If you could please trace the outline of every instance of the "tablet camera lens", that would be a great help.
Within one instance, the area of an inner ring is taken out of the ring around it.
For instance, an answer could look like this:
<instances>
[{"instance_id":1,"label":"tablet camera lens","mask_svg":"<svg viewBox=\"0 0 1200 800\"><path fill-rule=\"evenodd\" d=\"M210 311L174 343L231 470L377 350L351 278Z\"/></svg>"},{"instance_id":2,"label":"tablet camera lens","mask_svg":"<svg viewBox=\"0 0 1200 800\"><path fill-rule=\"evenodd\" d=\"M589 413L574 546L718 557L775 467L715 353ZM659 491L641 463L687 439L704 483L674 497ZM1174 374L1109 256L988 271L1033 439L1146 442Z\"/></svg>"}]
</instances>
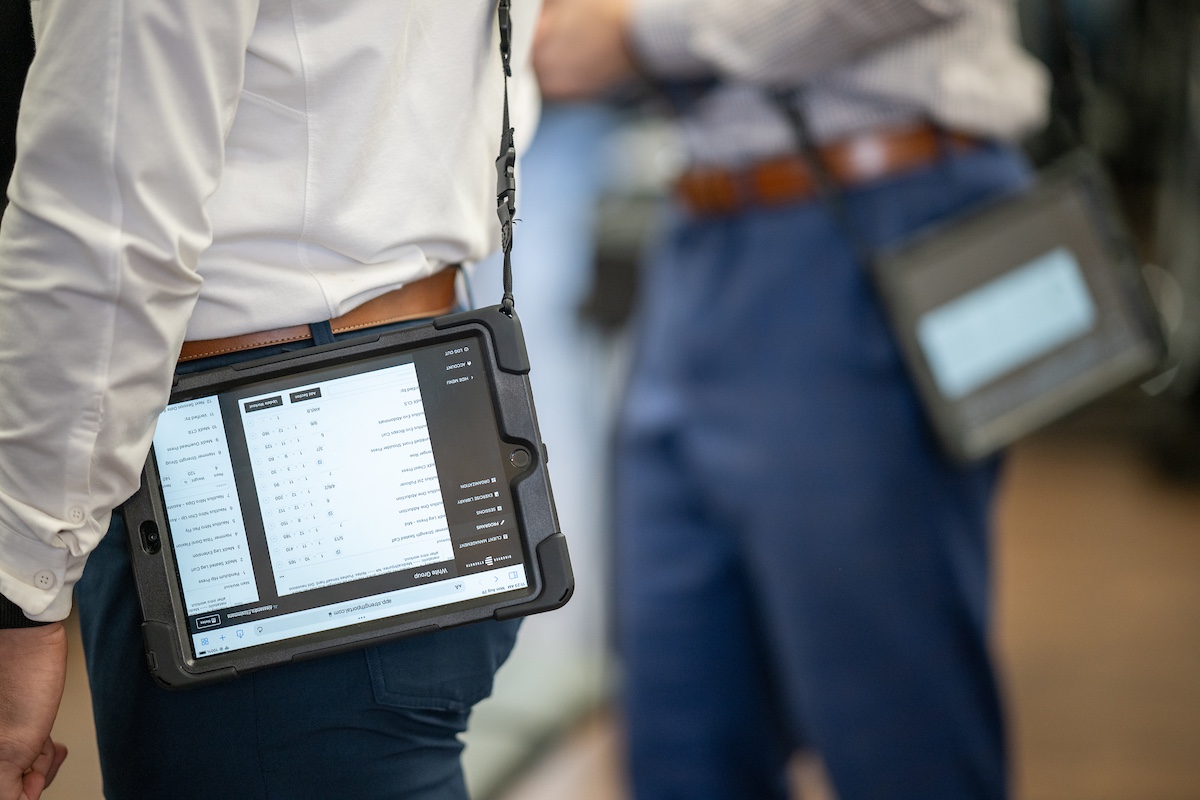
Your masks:
<instances>
[{"instance_id":1,"label":"tablet camera lens","mask_svg":"<svg viewBox=\"0 0 1200 800\"><path fill-rule=\"evenodd\" d=\"M143 549L149 554L153 555L158 553L161 548L161 538L157 524L151 520L146 520L139 527Z\"/></svg>"}]
</instances>

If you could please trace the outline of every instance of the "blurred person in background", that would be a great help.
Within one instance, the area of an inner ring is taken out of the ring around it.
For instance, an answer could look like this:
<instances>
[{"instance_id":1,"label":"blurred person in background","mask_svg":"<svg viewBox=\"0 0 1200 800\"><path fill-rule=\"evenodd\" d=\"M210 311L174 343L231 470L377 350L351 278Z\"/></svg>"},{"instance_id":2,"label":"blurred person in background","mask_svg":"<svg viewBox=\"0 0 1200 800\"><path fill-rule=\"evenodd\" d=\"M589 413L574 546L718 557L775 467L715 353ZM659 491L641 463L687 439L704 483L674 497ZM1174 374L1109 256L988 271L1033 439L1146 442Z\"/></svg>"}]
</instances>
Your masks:
<instances>
[{"instance_id":1,"label":"blurred person in background","mask_svg":"<svg viewBox=\"0 0 1200 800\"><path fill-rule=\"evenodd\" d=\"M618 609L632 778L637 798L784 798L786 762L799 746L819 751L840 800L996 800L1006 795L1005 737L997 681L988 653L989 521L996 466L955 467L936 447L856 250L880 248L1030 183L1030 171L1012 142L1044 122L1047 81L1042 69L1016 43L1014 11L1005 0L553 0L544 7L533 59L547 97L593 97L641 74L683 101L679 122L692 164L680 181L677 207L644 279L637 352L620 428L617 457ZM771 97L790 89L824 163L839 185L856 242L816 194L787 115Z\"/></svg>"}]
</instances>

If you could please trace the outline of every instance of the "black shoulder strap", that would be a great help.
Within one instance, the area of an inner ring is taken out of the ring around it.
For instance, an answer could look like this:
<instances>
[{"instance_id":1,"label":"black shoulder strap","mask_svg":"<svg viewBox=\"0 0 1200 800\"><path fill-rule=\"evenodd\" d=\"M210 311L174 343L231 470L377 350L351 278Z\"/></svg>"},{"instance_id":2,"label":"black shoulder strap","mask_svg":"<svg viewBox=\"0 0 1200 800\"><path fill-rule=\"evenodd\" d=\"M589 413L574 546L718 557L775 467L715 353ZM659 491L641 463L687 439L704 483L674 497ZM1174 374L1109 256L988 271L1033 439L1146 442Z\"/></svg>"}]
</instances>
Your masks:
<instances>
[{"instance_id":1,"label":"black shoulder strap","mask_svg":"<svg viewBox=\"0 0 1200 800\"><path fill-rule=\"evenodd\" d=\"M860 265L865 267L873 262L875 257L873 249L847 209L843 193L826 166L815 140L804 107L804 94L802 89L788 88L770 91L770 98L776 107L787 120L797 149L809 171L818 197L824 204L840 228L851 246Z\"/></svg>"},{"instance_id":2,"label":"black shoulder strap","mask_svg":"<svg viewBox=\"0 0 1200 800\"><path fill-rule=\"evenodd\" d=\"M512 35L511 0L498 0L499 35L504 77L504 92L503 123L499 155L496 161L497 179L497 212L501 226L501 243L503 254L503 295L500 309L511 317L514 307L511 255L516 206L516 193L515 172L516 156L514 138L514 130L511 126L510 119L507 78L511 75L511 41Z\"/></svg>"}]
</instances>

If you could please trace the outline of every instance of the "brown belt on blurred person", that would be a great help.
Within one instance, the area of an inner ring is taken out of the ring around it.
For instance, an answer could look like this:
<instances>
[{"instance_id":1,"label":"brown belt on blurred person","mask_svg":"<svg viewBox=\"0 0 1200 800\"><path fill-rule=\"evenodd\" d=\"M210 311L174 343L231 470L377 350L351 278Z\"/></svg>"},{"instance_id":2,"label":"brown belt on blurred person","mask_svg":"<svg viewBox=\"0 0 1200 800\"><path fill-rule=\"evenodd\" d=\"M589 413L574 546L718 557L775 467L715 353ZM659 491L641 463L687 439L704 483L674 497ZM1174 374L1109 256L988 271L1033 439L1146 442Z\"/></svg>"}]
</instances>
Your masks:
<instances>
[{"instance_id":1,"label":"brown belt on blurred person","mask_svg":"<svg viewBox=\"0 0 1200 800\"><path fill-rule=\"evenodd\" d=\"M915 125L857 133L816 148L821 160L832 179L844 187L853 187L930 165L950 153L976 148L983 143L982 139L941 129L929 122ZM694 167L683 174L676 186L677 196L685 207L698 216L731 215L750 208L778 206L809 200L816 194L817 187L804 156L789 154L755 163L740 169Z\"/></svg>"},{"instance_id":2,"label":"brown belt on blurred person","mask_svg":"<svg viewBox=\"0 0 1200 800\"><path fill-rule=\"evenodd\" d=\"M448 267L432 275L412 282L369 301L328 322L334 334L392 323L434 317L452 311L456 303L455 280L458 267ZM297 325L230 337L184 342L179 359L180 362L272 345L306 340L313 337L309 325Z\"/></svg>"}]
</instances>

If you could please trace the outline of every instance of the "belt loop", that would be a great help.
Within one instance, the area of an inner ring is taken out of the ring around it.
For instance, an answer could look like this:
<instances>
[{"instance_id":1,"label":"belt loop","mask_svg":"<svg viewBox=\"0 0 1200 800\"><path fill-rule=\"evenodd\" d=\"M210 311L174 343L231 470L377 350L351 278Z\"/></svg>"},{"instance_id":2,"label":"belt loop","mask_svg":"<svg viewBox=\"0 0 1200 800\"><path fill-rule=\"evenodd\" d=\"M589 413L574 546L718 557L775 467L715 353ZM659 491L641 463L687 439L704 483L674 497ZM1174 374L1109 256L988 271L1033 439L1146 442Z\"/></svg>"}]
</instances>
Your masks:
<instances>
[{"instance_id":1,"label":"belt loop","mask_svg":"<svg viewBox=\"0 0 1200 800\"><path fill-rule=\"evenodd\" d=\"M311 332L314 346L319 346L329 344L335 341L331 325L329 321L322 321L308 324Z\"/></svg>"}]
</instances>

